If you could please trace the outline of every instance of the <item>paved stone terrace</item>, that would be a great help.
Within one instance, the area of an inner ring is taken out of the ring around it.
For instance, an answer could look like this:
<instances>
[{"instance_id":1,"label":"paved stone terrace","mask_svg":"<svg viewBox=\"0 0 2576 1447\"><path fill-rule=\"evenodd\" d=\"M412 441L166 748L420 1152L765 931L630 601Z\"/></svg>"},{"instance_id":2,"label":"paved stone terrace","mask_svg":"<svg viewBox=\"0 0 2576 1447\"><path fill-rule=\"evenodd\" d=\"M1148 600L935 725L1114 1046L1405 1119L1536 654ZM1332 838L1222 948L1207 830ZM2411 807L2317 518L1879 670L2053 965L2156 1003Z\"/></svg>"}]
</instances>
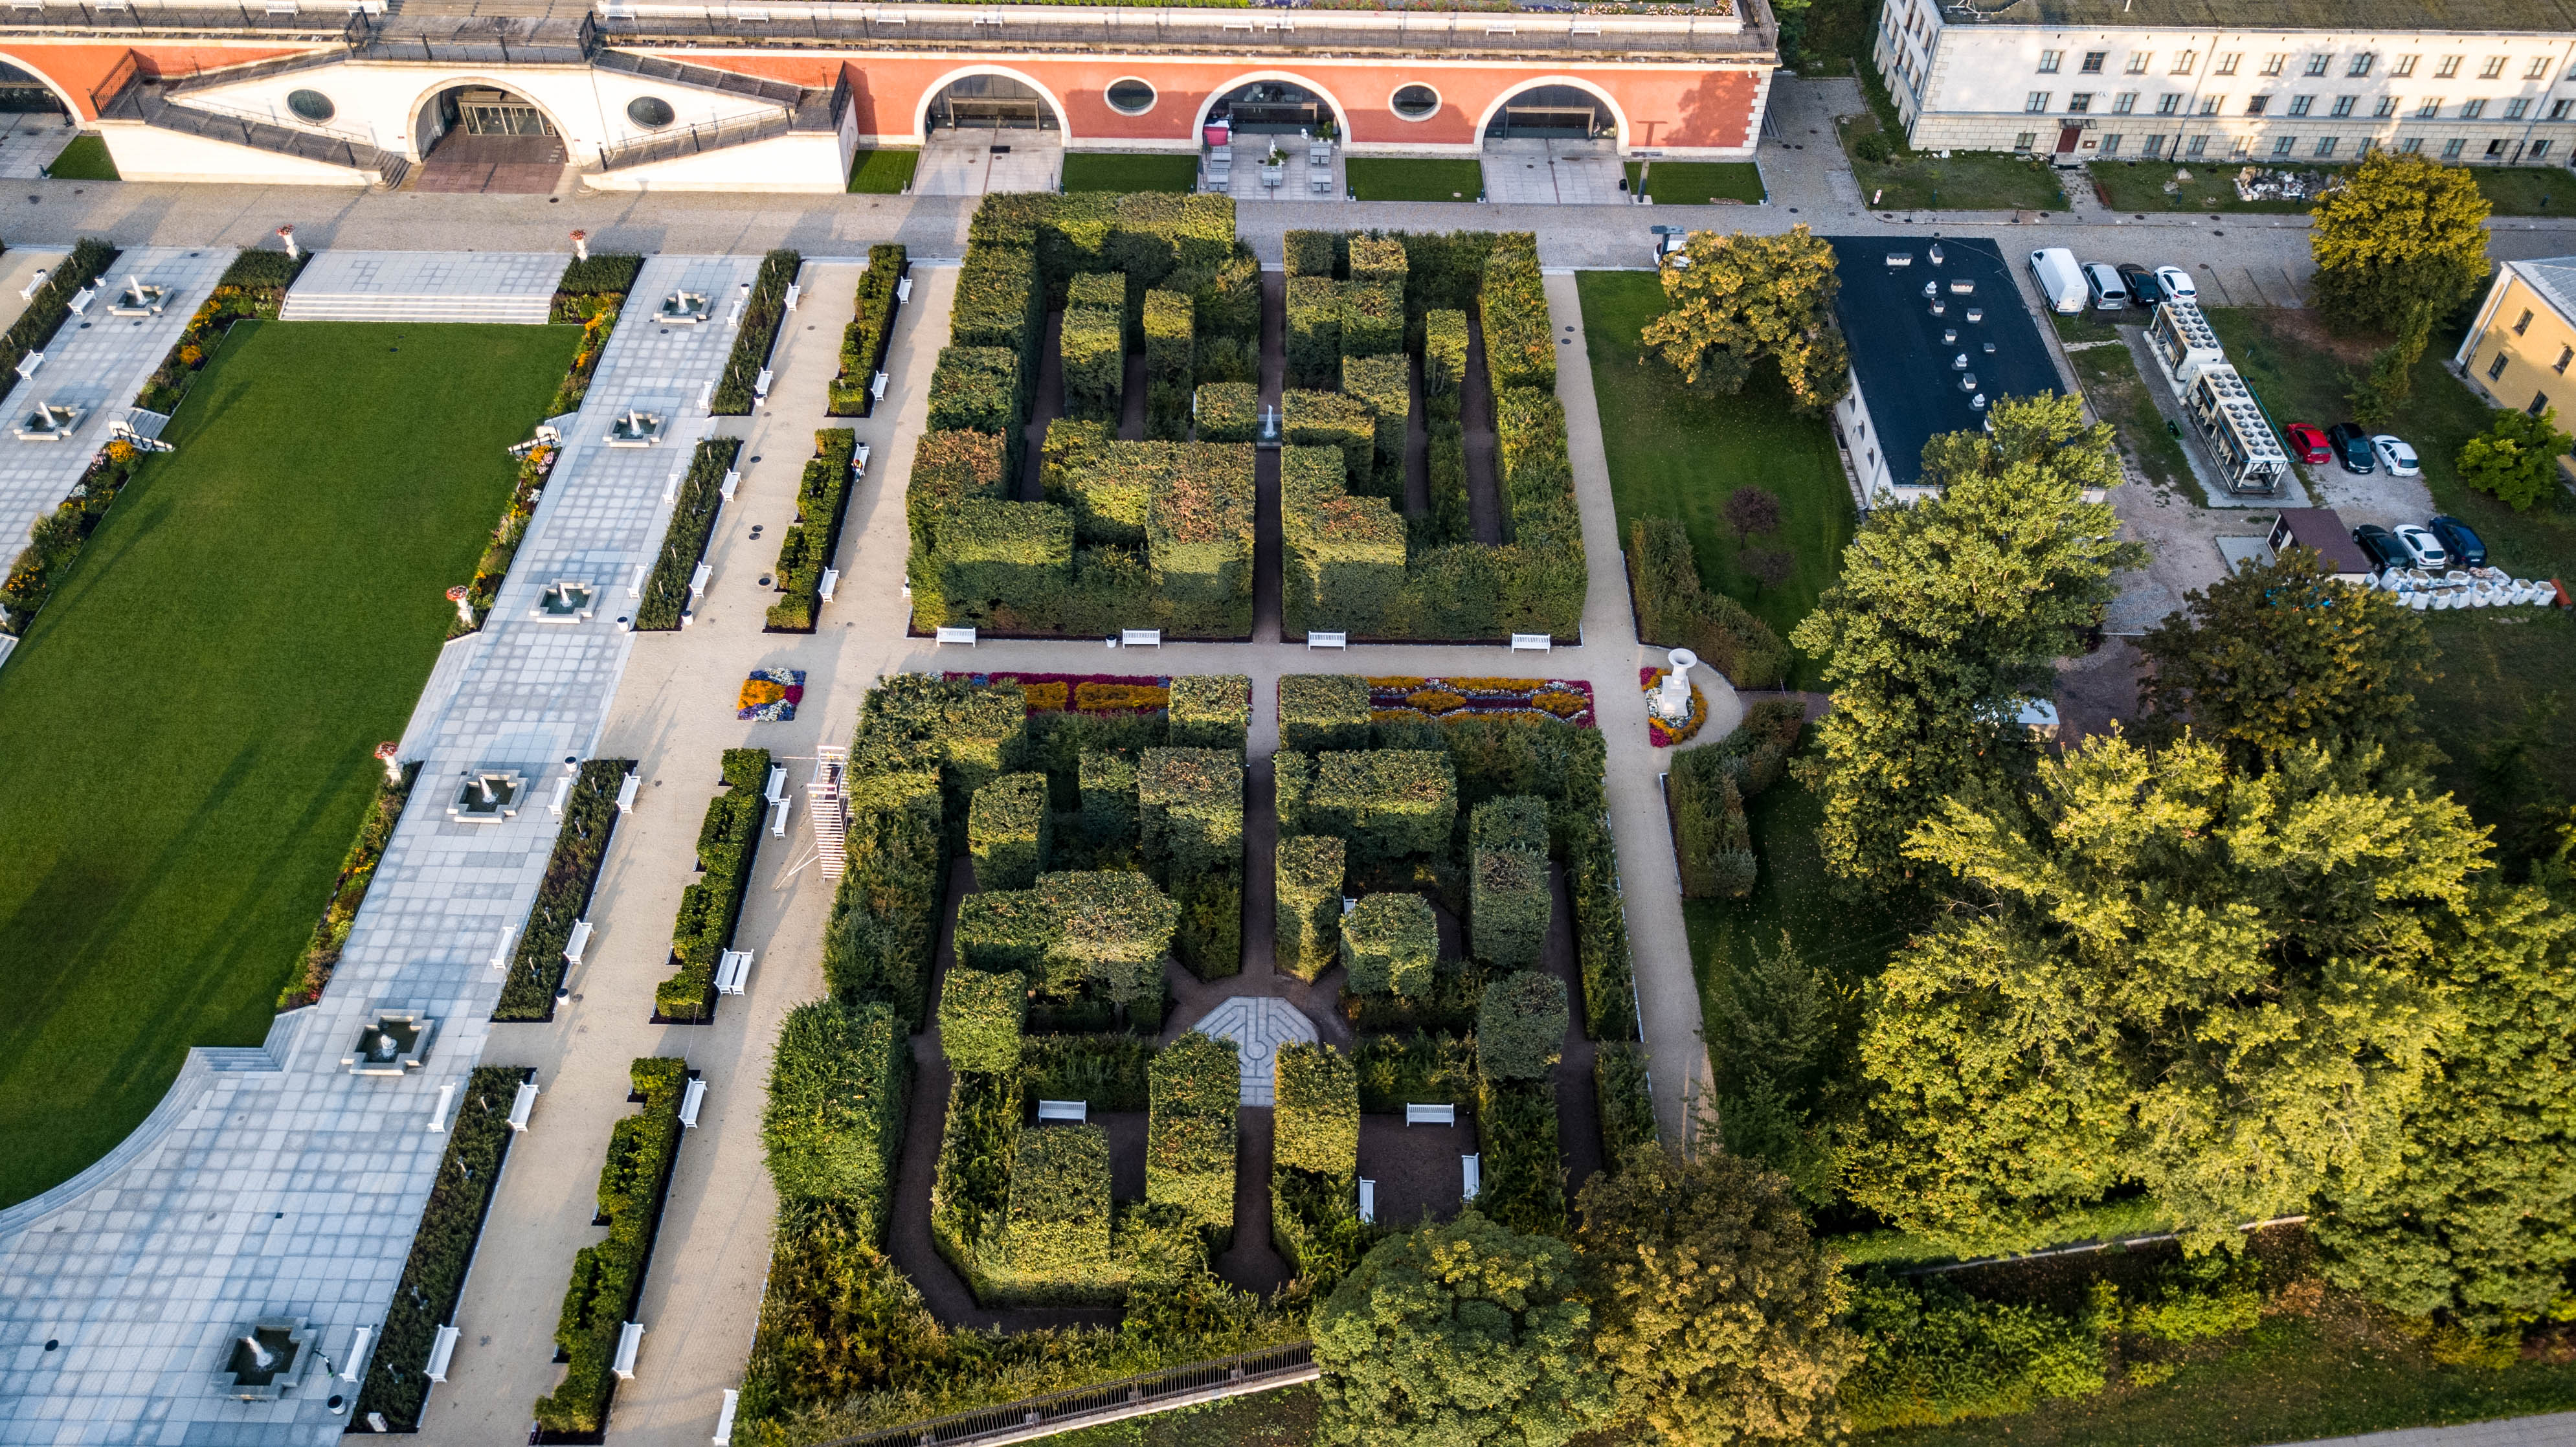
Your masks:
<instances>
[{"instance_id":1,"label":"paved stone terrace","mask_svg":"<svg viewBox=\"0 0 2576 1447\"><path fill-rule=\"evenodd\" d=\"M1274 997L1239 995L1222 1000L1186 1028L1236 1042L1241 1080L1239 1105L1269 1108L1274 1104L1274 1071L1279 1050L1288 1045L1318 1041L1316 1024L1286 1000Z\"/></svg>"},{"instance_id":2,"label":"paved stone terrace","mask_svg":"<svg viewBox=\"0 0 2576 1447\"><path fill-rule=\"evenodd\" d=\"M126 251L105 278L102 292L83 317L69 318L45 350L46 359L32 380L15 380L0 408L0 513L0 568L25 545L30 527L63 501L107 439L109 415L131 404L237 253L227 245L186 250L150 246ZM9 430L41 401L78 407L83 414L70 439L56 442L21 441ZM168 305L159 317L114 317L108 312L112 292L130 274L174 289Z\"/></svg>"},{"instance_id":3,"label":"paved stone terrace","mask_svg":"<svg viewBox=\"0 0 2576 1447\"><path fill-rule=\"evenodd\" d=\"M434 730L415 799L393 837L331 987L318 1005L281 1017L262 1049L194 1050L160 1110L106 1160L63 1187L0 1214L0 1442L163 1443L192 1447L336 1441L346 1421L327 1412L321 1377L285 1403L245 1404L217 1397L208 1385L224 1341L252 1316L306 1316L334 1370L346 1365L356 1326L382 1321L446 1138L428 1129L441 1086L461 1079L482 1053L501 976L489 966L504 927L524 920L556 834L547 765L591 750L631 643L608 608L586 624L551 624L527 616L541 579L589 575L613 603L632 567L659 548L668 474L688 456L683 438L646 451L599 446L610 413L637 399L691 399L718 374L733 342L730 325L660 329L641 306L620 324L476 656ZM353 1079L338 1062L374 1009L393 1004L423 1007L440 1021L426 1068L402 1079ZM531 775L531 806L497 826L452 823L442 807L460 771L502 763ZM730 292L757 273L758 258L663 257L648 262L635 295L653 296L681 284Z\"/></svg>"},{"instance_id":4,"label":"paved stone terrace","mask_svg":"<svg viewBox=\"0 0 2576 1447\"><path fill-rule=\"evenodd\" d=\"M443 252L328 250L316 255L290 289L280 314L288 320L473 321L544 324L548 319L552 296L568 258L559 252Z\"/></svg>"}]
</instances>

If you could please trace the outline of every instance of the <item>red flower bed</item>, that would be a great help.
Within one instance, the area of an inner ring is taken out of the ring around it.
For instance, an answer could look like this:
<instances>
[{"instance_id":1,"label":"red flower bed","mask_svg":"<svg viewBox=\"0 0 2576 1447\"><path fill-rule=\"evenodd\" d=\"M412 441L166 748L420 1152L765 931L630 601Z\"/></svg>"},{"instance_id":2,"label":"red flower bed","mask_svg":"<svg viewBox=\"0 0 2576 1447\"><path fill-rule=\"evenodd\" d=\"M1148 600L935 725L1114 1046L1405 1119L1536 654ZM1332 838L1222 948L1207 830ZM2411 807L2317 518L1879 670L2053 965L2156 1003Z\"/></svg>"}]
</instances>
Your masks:
<instances>
[{"instance_id":1,"label":"red flower bed","mask_svg":"<svg viewBox=\"0 0 2576 1447\"><path fill-rule=\"evenodd\" d=\"M1163 712L1168 706L1170 676L1157 676L1003 672L951 672L944 673L944 679L984 685L999 683L1018 684L1025 690L1029 713L1069 711L1100 714L1129 713L1143 715Z\"/></svg>"},{"instance_id":2,"label":"red flower bed","mask_svg":"<svg viewBox=\"0 0 2576 1447\"><path fill-rule=\"evenodd\" d=\"M1691 691L1691 706L1688 718L1680 726L1669 726L1650 711L1648 715L1651 742L1654 747L1670 747L1694 737L1707 720L1708 708L1705 696L1694 682ZM1651 699L1670 670L1650 667L1640 667L1641 690Z\"/></svg>"}]
</instances>

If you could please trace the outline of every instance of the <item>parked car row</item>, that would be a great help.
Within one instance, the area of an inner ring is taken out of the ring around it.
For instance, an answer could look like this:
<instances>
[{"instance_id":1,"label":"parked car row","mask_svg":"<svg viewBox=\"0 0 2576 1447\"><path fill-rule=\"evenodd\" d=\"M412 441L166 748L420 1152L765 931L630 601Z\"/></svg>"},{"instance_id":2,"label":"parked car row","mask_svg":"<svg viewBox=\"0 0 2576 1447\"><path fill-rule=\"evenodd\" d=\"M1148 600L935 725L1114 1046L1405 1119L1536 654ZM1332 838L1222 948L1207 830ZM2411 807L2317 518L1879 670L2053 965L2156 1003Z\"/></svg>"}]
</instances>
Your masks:
<instances>
[{"instance_id":1,"label":"parked car row","mask_svg":"<svg viewBox=\"0 0 2576 1447\"><path fill-rule=\"evenodd\" d=\"M2352 530L2355 543L2378 571L2412 568L2433 571L2460 568L2472 569L2486 567L2487 553L2482 540L2465 522L2450 515L2435 515L2425 525L2401 524L2392 530L2367 523Z\"/></svg>"},{"instance_id":2,"label":"parked car row","mask_svg":"<svg viewBox=\"0 0 2576 1447\"><path fill-rule=\"evenodd\" d=\"M2302 464L2320 465L2333 460L2348 474L2369 475L2382 470L2392 477L2410 477L2420 475L2420 460L2411 445L2390 433L2369 434L2357 425L2346 421L2322 432L2309 423L2291 423L2284 429L2291 454Z\"/></svg>"},{"instance_id":3,"label":"parked car row","mask_svg":"<svg viewBox=\"0 0 2576 1447\"><path fill-rule=\"evenodd\" d=\"M2152 268L2136 263L2078 263L2072 252L2062 247L2031 251L2029 265L2041 293L2051 309L2067 315L2082 312L2088 305L2096 310L2115 311L2133 307L2150 309L2163 301L2197 301L2196 284L2187 269L2170 265Z\"/></svg>"}]
</instances>

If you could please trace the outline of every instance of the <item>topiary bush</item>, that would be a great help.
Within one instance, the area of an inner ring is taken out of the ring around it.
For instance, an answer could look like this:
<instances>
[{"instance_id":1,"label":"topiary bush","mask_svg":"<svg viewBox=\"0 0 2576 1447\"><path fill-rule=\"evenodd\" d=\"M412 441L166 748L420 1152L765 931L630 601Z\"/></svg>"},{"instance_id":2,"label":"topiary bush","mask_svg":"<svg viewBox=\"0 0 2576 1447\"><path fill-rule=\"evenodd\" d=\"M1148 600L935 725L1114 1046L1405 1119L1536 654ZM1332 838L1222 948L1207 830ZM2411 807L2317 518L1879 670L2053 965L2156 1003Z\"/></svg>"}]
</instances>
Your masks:
<instances>
[{"instance_id":1,"label":"topiary bush","mask_svg":"<svg viewBox=\"0 0 2576 1447\"><path fill-rule=\"evenodd\" d=\"M968 836L979 890L1017 890L1031 886L1046 863L1051 825L1046 775L1026 772L1003 775L975 792L969 815Z\"/></svg>"},{"instance_id":2,"label":"topiary bush","mask_svg":"<svg viewBox=\"0 0 2576 1447\"><path fill-rule=\"evenodd\" d=\"M1503 1081L1544 1079L1559 1061L1570 1017L1565 986L1557 978L1532 970L1521 970L1504 976L1487 985L1478 1011L1476 1045L1478 1071L1487 1080Z\"/></svg>"},{"instance_id":3,"label":"topiary bush","mask_svg":"<svg viewBox=\"0 0 2576 1447\"><path fill-rule=\"evenodd\" d=\"M1438 928L1429 901L1411 893L1381 893L1365 895L1340 923L1348 989L1354 993L1390 993L1403 996L1424 996L1431 992L1438 953Z\"/></svg>"},{"instance_id":4,"label":"topiary bush","mask_svg":"<svg viewBox=\"0 0 2576 1447\"><path fill-rule=\"evenodd\" d=\"M1746 804L1781 777L1804 724L1804 706L1799 700L1770 699L1751 704L1737 729L1715 744L1677 753L1670 770L1669 796L1678 869L1685 897L1745 897L1756 883L1757 867Z\"/></svg>"},{"instance_id":5,"label":"topiary bush","mask_svg":"<svg viewBox=\"0 0 2576 1447\"><path fill-rule=\"evenodd\" d=\"M1474 957L1501 968L1534 968L1543 958L1549 921L1552 913L1545 856L1523 849L1475 850L1470 870L1470 949Z\"/></svg>"},{"instance_id":6,"label":"topiary bush","mask_svg":"<svg viewBox=\"0 0 2576 1447\"><path fill-rule=\"evenodd\" d=\"M1005 1074L1016 1070L1021 1060L1028 988L1027 977L1015 971L996 973L960 966L950 969L941 981L938 1017L943 1055L953 1070Z\"/></svg>"},{"instance_id":7,"label":"topiary bush","mask_svg":"<svg viewBox=\"0 0 2576 1447\"><path fill-rule=\"evenodd\" d=\"M1187 435L1192 386L1195 380L1195 309L1189 294L1159 289L1146 291L1141 318L1148 392L1147 437L1179 441Z\"/></svg>"},{"instance_id":8,"label":"topiary bush","mask_svg":"<svg viewBox=\"0 0 2576 1447\"><path fill-rule=\"evenodd\" d=\"M1177 880L1172 894L1180 914L1174 947L1177 958L1200 980L1212 980L1239 974L1242 967L1242 894L1240 864Z\"/></svg>"},{"instance_id":9,"label":"topiary bush","mask_svg":"<svg viewBox=\"0 0 2576 1447\"><path fill-rule=\"evenodd\" d=\"M1282 393L1281 418L1283 440L1292 447L1337 447L1343 456L1347 489L1356 496L1374 495L1377 418L1368 401L1343 391L1291 390Z\"/></svg>"},{"instance_id":10,"label":"topiary bush","mask_svg":"<svg viewBox=\"0 0 2576 1447\"><path fill-rule=\"evenodd\" d=\"M1412 855L1441 854L1448 849L1458 803L1456 782L1448 753L1420 750L1355 749L1323 753L1313 759L1311 775L1305 775L1297 756L1284 768L1274 760L1274 774L1283 779L1298 771L1281 792L1280 828L1297 832L1337 834L1349 843L1354 862L1366 869Z\"/></svg>"},{"instance_id":11,"label":"topiary bush","mask_svg":"<svg viewBox=\"0 0 2576 1447\"><path fill-rule=\"evenodd\" d=\"M1354 497L1349 492L1349 459L1339 447L1286 447L1281 454L1281 526L1284 545L1283 613L1287 632L1301 636L1319 628L1363 637L1406 636L1399 612L1413 578L1408 569L1408 529L1386 496Z\"/></svg>"},{"instance_id":12,"label":"topiary bush","mask_svg":"<svg viewBox=\"0 0 2576 1447\"><path fill-rule=\"evenodd\" d=\"M1291 229L1283 237L1284 269L1288 277L1317 277L1332 280L1340 270L1348 241L1346 233L1335 231Z\"/></svg>"},{"instance_id":13,"label":"topiary bush","mask_svg":"<svg viewBox=\"0 0 2576 1447\"><path fill-rule=\"evenodd\" d=\"M802 257L793 250L772 250L765 255L742 312L737 339L722 377L713 391L710 411L716 415L748 415L752 410L758 373L767 368L785 313L785 294L801 269Z\"/></svg>"},{"instance_id":14,"label":"topiary bush","mask_svg":"<svg viewBox=\"0 0 2576 1447\"><path fill-rule=\"evenodd\" d=\"M1107 1134L1099 1127L1086 1124L1023 1128L1018 1132L1011 1162L1005 1235L1013 1274L1024 1280L1078 1289L1098 1286L1109 1274L1111 1228L1111 1170Z\"/></svg>"},{"instance_id":15,"label":"topiary bush","mask_svg":"<svg viewBox=\"0 0 2576 1447\"><path fill-rule=\"evenodd\" d=\"M886 357L897 307L898 286L909 269L906 248L900 244L880 244L870 247L868 265L856 288L853 319L846 327L840 354L840 370L827 388L827 413L834 416L867 417L873 410L872 382Z\"/></svg>"},{"instance_id":16,"label":"topiary bush","mask_svg":"<svg viewBox=\"0 0 2576 1447\"><path fill-rule=\"evenodd\" d=\"M811 632L815 627L820 606L821 576L836 556L847 500L854 483L855 432L849 428L821 429L815 433L816 453L806 464L800 480L795 521L782 533L775 570L776 588L784 596L767 610L765 632Z\"/></svg>"},{"instance_id":17,"label":"topiary bush","mask_svg":"<svg viewBox=\"0 0 2576 1447\"><path fill-rule=\"evenodd\" d=\"M1328 276L1292 275L1287 280L1285 310L1285 373L1288 387L1330 391L1340 386L1342 310L1342 287Z\"/></svg>"},{"instance_id":18,"label":"topiary bush","mask_svg":"<svg viewBox=\"0 0 2576 1447\"><path fill-rule=\"evenodd\" d=\"M1411 369L1409 359L1399 351L1381 355L1351 358L1345 362L1345 390L1369 405L1375 416L1374 451L1374 480L1364 494L1401 499L1406 435L1411 412Z\"/></svg>"},{"instance_id":19,"label":"topiary bush","mask_svg":"<svg viewBox=\"0 0 2576 1447\"><path fill-rule=\"evenodd\" d=\"M1282 749L1312 754L1331 749L1356 749L1369 747L1373 724L1367 679L1354 675L1291 675L1280 677L1277 696Z\"/></svg>"},{"instance_id":20,"label":"topiary bush","mask_svg":"<svg viewBox=\"0 0 2576 1447\"><path fill-rule=\"evenodd\" d=\"M1304 1043L1282 1046L1274 1063L1274 1166L1339 1178L1356 1173L1360 1119L1357 1078L1349 1058L1323 1044Z\"/></svg>"},{"instance_id":21,"label":"topiary bush","mask_svg":"<svg viewBox=\"0 0 2576 1447\"><path fill-rule=\"evenodd\" d=\"M855 1007L828 1000L803 1004L788 1014L776 1042L761 1133L769 1172L781 1198L837 1201L855 1210L854 1218L871 1237L881 1233L893 1200L895 1163L901 1143L913 1063L908 1037L891 1008L881 1003Z\"/></svg>"},{"instance_id":22,"label":"topiary bush","mask_svg":"<svg viewBox=\"0 0 2576 1447\"><path fill-rule=\"evenodd\" d=\"M1196 439L1203 442L1239 443L1256 441L1260 412L1259 389L1253 382L1208 382L1197 388L1192 408Z\"/></svg>"},{"instance_id":23,"label":"topiary bush","mask_svg":"<svg viewBox=\"0 0 2576 1447\"><path fill-rule=\"evenodd\" d=\"M1347 275L1353 283L1404 283L1410 268L1403 241L1388 237L1352 236L1346 241Z\"/></svg>"},{"instance_id":24,"label":"topiary bush","mask_svg":"<svg viewBox=\"0 0 2576 1447\"><path fill-rule=\"evenodd\" d=\"M1245 756L1251 712L1251 679L1244 675L1181 675L1171 681L1168 708L1169 742L1175 748L1231 750L1239 760Z\"/></svg>"},{"instance_id":25,"label":"topiary bush","mask_svg":"<svg viewBox=\"0 0 2576 1447\"><path fill-rule=\"evenodd\" d=\"M1552 392L1556 384L1556 348L1534 234L1523 232L1498 236L1485 267L1480 306L1485 358L1495 390L1529 386Z\"/></svg>"},{"instance_id":26,"label":"topiary bush","mask_svg":"<svg viewBox=\"0 0 2576 1447\"><path fill-rule=\"evenodd\" d=\"M1180 1208L1206 1226L1229 1231L1232 1225L1240 1071L1236 1044L1191 1031L1157 1052L1148 1071L1150 1091L1146 1170L1148 1202Z\"/></svg>"},{"instance_id":27,"label":"topiary bush","mask_svg":"<svg viewBox=\"0 0 2576 1447\"><path fill-rule=\"evenodd\" d=\"M1366 281L1355 278L1342 286L1340 345L1345 367L1344 382L1347 386L1347 362L1352 359L1402 353L1407 328L1402 278Z\"/></svg>"},{"instance_id":28,"label":"topiary bush","mask_svg":"<svg viewBox=\"0 0 2576 1447\"><path fill-rule=\"evenodd\" d=\"M1276 936L1274 962L1279 968L1308 981L1319 977L1337 959L1345 868L1345 841L1330 835L1296 836L1282 834L1275 845Z\"/></svg>"},{"instance_id":29,"label":"topiary bush","mask_svg":"<svg viewBox=\"0 0 2576 1447\"><path fill-rule=\"evenodd\" d=\"M1148 864L1166 881L1177 883L1213 870L1239 870L1242 857L1245 765L1229 750L1145 749L1137 771L1137 793L1143 845Z\"/></svg>"},{"instance_id":30,"label":"topiary bush","mask_svg":"<svg viewBox=\"0 0 2576 1447\"><path fill-rule=\"evenodd\" d=\"M1138 837L1137 762L1126 749L1086 749L1079 754L1078 781L1082 834L1095 845L1110 845Z\"/></svg>"}]
</instances>

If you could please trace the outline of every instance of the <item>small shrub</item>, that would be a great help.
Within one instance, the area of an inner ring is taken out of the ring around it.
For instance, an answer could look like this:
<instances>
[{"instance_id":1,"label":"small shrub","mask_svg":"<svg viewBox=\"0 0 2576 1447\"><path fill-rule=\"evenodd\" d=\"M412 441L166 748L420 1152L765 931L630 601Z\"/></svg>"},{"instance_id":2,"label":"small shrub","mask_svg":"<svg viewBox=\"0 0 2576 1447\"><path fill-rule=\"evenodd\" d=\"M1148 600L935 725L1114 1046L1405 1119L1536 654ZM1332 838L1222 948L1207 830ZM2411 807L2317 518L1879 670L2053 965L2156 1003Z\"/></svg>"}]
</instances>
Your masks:
<instances>
[{"instance_id":1,"label":"small shrub","mask_svg":"<svg viewBox=\"0 0 2576 1447\"><path fill-rule=\"evenodd\" d=\"M784 314L785 293L801 268L801 255L791 250L773 250L765 256L746 303L735 346L723 374L714 391L710 410L717 415L747 415L751 412L757 375L768 366Z\"/></svg>"},{"instance_id":2,"label":"small shrub","mask_svg":"<svg viewBox=\"0 0 2576 1447\"><path fill-rule=\"evenodd\" d=\"M941 982L938 1017L943 1055L953 1070L1008 1074L1018 1069L1023 1049L1023 1026L1027 1005L1027 979L1019 973L990 973L961 966L949 970Z\"/></svg>"}]
</instances>

